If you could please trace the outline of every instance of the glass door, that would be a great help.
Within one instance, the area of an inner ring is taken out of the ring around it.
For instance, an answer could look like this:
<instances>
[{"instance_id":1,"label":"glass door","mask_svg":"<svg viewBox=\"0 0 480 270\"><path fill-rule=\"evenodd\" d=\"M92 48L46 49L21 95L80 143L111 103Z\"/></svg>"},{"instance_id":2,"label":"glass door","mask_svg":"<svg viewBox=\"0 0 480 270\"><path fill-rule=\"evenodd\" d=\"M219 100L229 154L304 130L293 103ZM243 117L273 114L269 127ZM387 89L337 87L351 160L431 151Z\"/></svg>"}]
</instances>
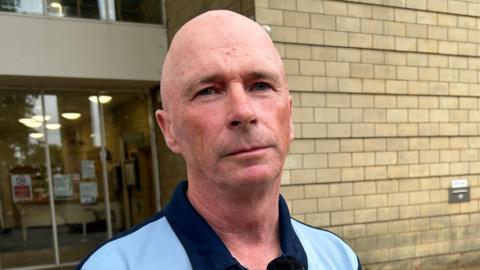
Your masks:
<instances>
[{"instance_id":1,"label":"glass door","mask_svg":"<svg viewBox=\"0 0 480 270\"><path fill-rule=\"evenodd\" d=\"M49 197L48 172L46 165L45 132L42 115L43 108L41 95L18 91L11 92L1 91L0 96L0 244L0 269L36 265L55 264L54 242L52 240L54 235Z\"/></svg>"}]
</instances>

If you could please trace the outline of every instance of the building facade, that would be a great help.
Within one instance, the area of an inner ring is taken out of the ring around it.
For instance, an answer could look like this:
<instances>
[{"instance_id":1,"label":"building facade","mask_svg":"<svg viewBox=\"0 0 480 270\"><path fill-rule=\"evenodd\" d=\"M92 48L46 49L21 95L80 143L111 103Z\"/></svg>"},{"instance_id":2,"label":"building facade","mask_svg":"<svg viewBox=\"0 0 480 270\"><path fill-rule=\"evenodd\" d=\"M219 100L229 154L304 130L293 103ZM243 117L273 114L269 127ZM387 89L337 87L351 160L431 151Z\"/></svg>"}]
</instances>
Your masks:
<instances>
[{"instance_id":1,"label":"building facade","mask_svg":"<svg viewBox=\"0 0 480 270\"><path fill-rule=\"evenodd\" d=\"M0 1L0 35L9 42L2 42L0 53L0 198L0 269L73 265L92 248L112 234L129 227L158 210L168 200L175 184L186 177L184 161L169 151L154 123L152 111L159 106L158 85L163 59L170 40L183 23L206 10L224 8L243 14L270 28L270 34L284 62L294 106L293 116L295 135L282 177L282 191L294 216L299 220L337 232L356 250L366 269L452 269L480 264L480 86L480 3L473 0L335 0L207 0L123 1L54 1L5 1Z\"/></svg>"}]
</instances>

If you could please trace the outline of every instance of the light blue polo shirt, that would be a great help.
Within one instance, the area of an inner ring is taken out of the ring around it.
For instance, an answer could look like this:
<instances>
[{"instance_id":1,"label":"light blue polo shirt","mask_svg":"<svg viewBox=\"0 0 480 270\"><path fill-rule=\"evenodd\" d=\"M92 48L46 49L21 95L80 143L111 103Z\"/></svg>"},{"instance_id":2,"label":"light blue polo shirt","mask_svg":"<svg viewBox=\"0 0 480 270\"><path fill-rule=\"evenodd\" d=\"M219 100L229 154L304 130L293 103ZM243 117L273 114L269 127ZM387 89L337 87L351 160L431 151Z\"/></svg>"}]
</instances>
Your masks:
<instances>
[{"instance_id":1,"label":"light blue polo shirt","mask_svg":"<svg viewBox=\"0 0 480 270\"><path fill-rule=\"evenodd\" d=\"M230 253L222 241L210 226L196 211L190 203L186 196L187 182L183 182L178 185L170 203L163 210L140 224L124 232L117 235L94 251L77 266L77 270L100 270L109 269L124 270L131 269L148 270L152 269L171 270L210 270L245 269ZM296 259L305 269L316 270L354 269L361 270L361 266L357 256L345 242L333 233L306 225L291 218L285 200L280 196L279 202L280 236L282 254Z\"/></svg>"}]
</instances>

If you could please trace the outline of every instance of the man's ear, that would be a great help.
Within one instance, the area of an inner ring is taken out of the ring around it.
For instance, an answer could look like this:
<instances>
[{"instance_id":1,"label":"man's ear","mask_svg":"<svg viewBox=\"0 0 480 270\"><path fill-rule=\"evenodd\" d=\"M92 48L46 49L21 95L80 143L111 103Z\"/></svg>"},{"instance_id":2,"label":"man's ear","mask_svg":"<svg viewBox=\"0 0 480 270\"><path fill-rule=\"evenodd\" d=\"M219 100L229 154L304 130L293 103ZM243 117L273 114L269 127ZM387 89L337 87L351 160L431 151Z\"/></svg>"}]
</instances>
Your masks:
<instances>
[{"instance_id":1,"label":"man's ear","mask_svg":"<svg viewBox=\"0 0 480 270\"><path fill-rule=\"evenodd\" d=\"M290 117L289 122L290 130L289 137L290 141L293 141L294 139L294 129L292 116L293 114L293 107L292 98L289 94L289 103Z\"/></svg>"},{"instance_id":2,"label":"man's ear","mask_svg":"<svg viewBox=\"0 0 480 270\"><path fill-rule=\"evenodd\" d=\"M162 132L166 142L167 146L175 153L179 154L181 153L181 149L177 141L175 132L173 130L171 123L169 113L164 110L158 109L155 114L157 122Z\"/></svg>"}]
</instances>

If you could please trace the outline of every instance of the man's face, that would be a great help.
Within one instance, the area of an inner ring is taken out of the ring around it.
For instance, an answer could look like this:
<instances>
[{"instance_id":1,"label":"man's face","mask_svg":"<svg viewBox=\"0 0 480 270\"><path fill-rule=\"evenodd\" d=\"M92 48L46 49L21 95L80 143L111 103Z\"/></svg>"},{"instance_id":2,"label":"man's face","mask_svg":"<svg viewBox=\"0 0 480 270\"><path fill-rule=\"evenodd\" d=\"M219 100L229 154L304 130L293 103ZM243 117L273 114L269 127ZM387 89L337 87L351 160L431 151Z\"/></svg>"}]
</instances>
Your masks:
<instances>
[{"instance_id":1,"label":"man's face","mask_svg":"<svg viewBox=\"0 0 480 270\"><path fill-rule=\"evenodd\" d=\"M280 179L284 161L288 151L289 142L293 137L291 121L291 101L282 65L272 46L263 46L262 42L258 43L234 39L216 40L207 37L185 47L185 56L177 61L171 73L175 75L175 89L169 95L168 111L157 115L163 131L172 150L183 155L187 164L188 176L190 180L201 179L213 181L218 185L236 185L255 184L261 181ZM162 126L162 117L167 119Z\"/></svg>"}]
</instances>

